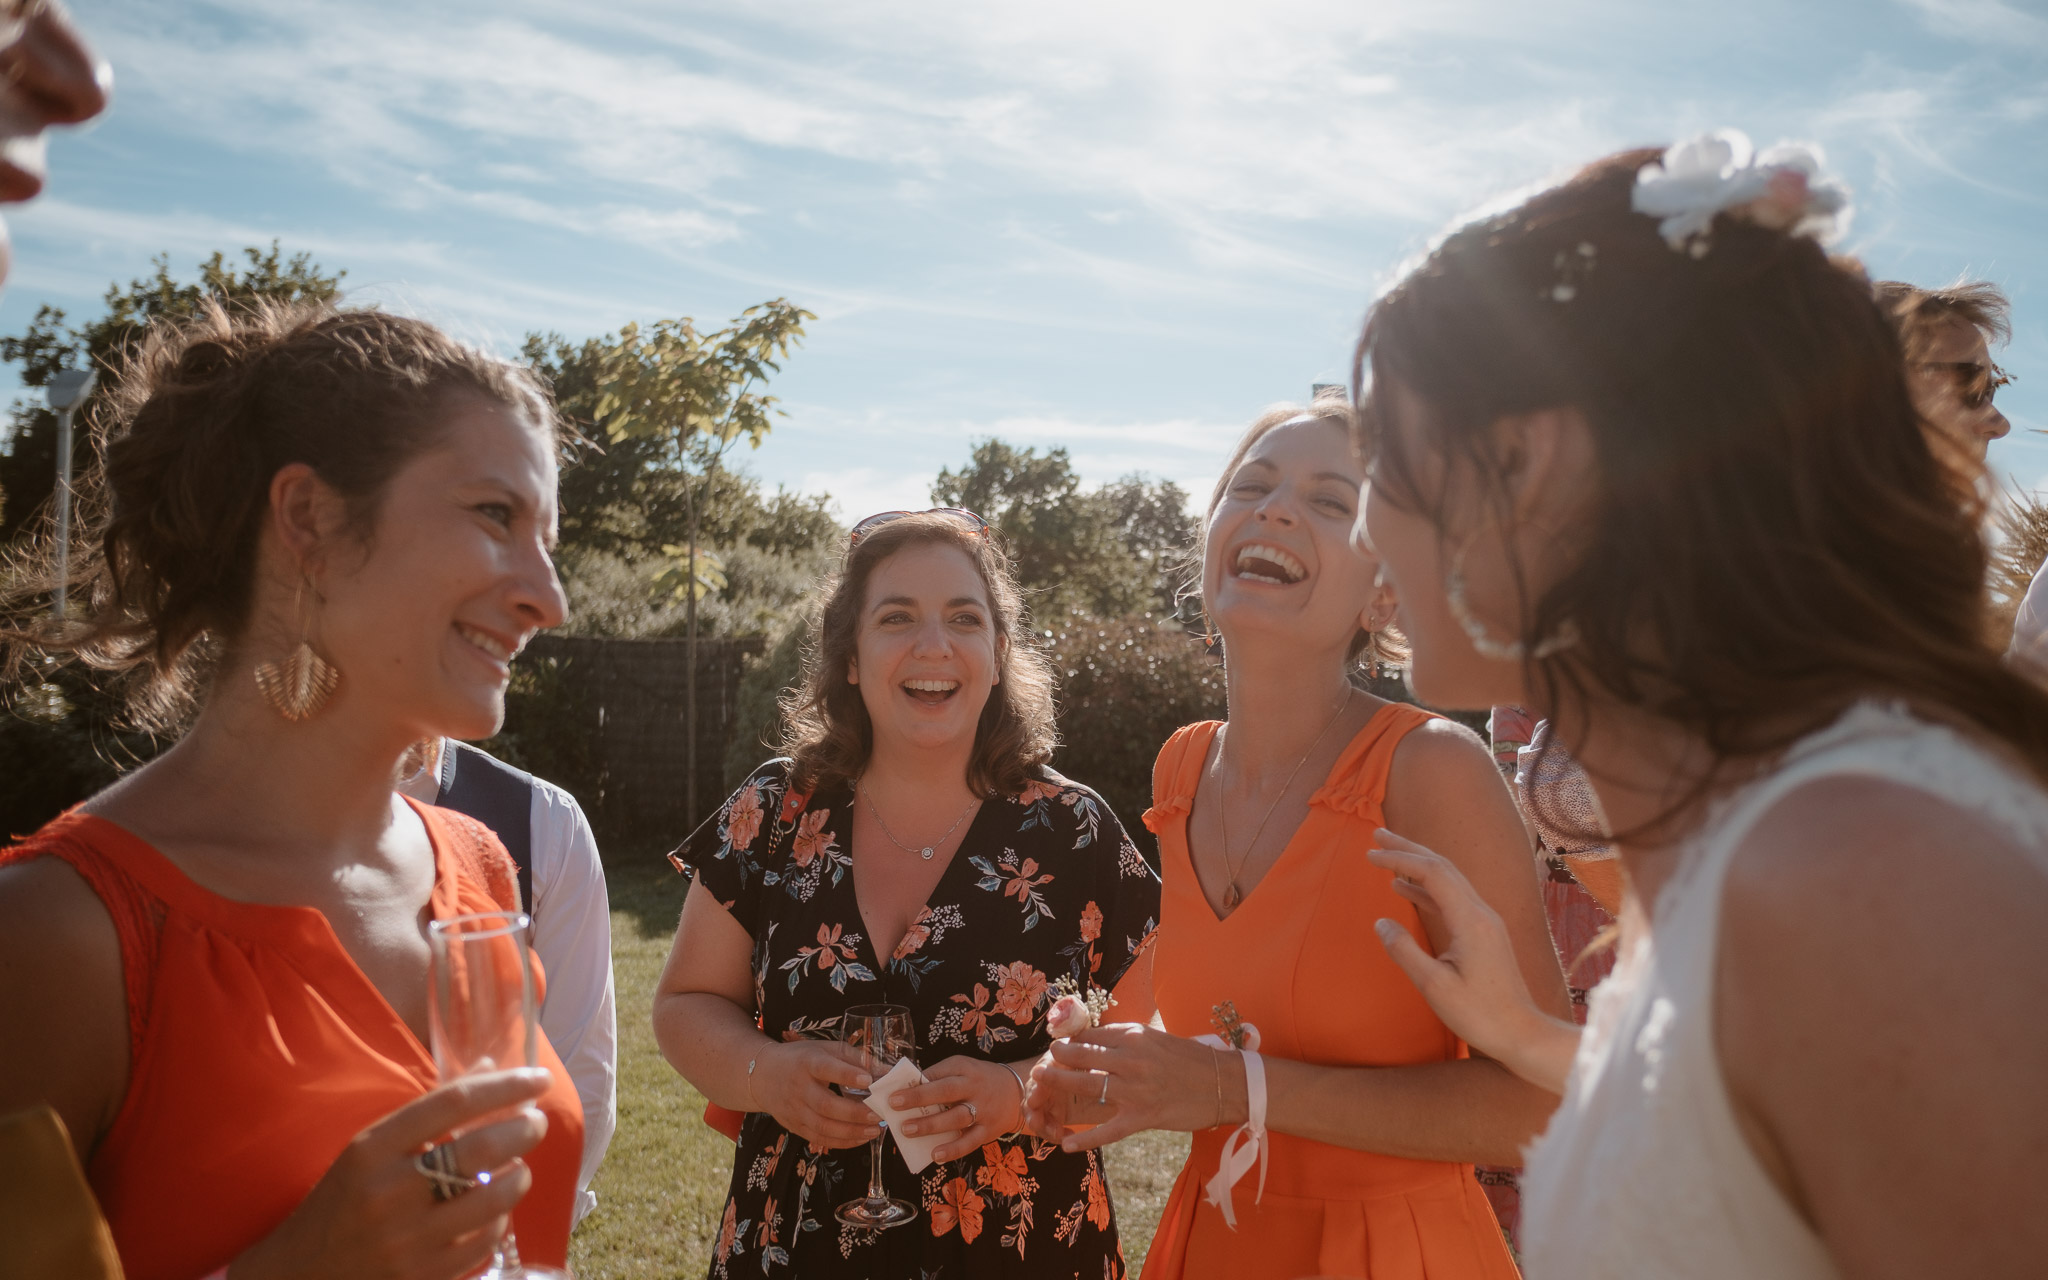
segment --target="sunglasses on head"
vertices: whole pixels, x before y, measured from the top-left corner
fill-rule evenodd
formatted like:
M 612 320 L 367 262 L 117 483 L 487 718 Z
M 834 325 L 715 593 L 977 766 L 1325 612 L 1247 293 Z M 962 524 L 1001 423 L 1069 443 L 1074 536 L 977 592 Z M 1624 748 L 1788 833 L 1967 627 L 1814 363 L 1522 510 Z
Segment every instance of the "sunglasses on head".
M 1961 400 L 1966 407 L 1973 410 L 1981 409 L 1992 404 L 1998 389 L 2014 381 L 2014 377 L 1994 364 L 1987 365 L 1974 362 L 1920 362 L 1920 367 L 1947 371 L 1954 380 Z
M 864 518 L 853 526 L 849 539 L 849 547 L 857 544 L 867 534 L 884 525 L 906 517 L 921 515 L 935 515 L 945 517 L 972 533 L 985 537 L 990 529 L 989 523 L 981 515 L 962 508 L 942 507 L 921 511 L 899 510 L 880 513 Z

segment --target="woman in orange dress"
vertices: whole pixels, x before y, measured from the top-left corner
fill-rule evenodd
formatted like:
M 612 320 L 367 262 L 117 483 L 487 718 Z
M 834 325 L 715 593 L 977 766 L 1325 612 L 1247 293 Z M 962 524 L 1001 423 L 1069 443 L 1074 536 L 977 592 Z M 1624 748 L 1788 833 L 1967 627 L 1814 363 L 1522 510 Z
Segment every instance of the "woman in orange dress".
M 89 484 L 108 513 L 70 558 L 68 626 L 40 615 L 52 579 L 17 581 L 0 603 L 0 663 L 14 671 L 39 648 L 127 671 L 139 715 L 193 696 L 202 705 L 189 730 L 164 754 L 0 855 L 0 1114 L 44 1102 L 64 1118 L 131 1280 L 388 1275 L 453 1280 L 481 1268 L 511 1220 L 524 1261 L 564 1265 L 583 1127 L 577 1092 L 549 1048 L 538 1069 L 484 1073 L 441 1087 L 428 1043 L 428 920 L 519 905 L 509 857 L 481 825 L 395 796 L 392 783 L 409 744 L 437 735 L 480 737 L 498 726 L 511 653 L 564 610 L 547 552 L 555 517 L 554 413 L 525 372 L 465 348 L 417 320 L 309 306 L 206 313 L 183 333 L 159 333 L 129 372 Z
M 1161 1028 L 1122 1024 L 1085 1032 L 1053 1048 L 1054 1064 L 1036 1072 L 1032 1113 L 1039 1126 L 1098 1122 L 1063 1139 L 1072 1149 L 1094 1147 L 1146 1128 L 1192 1130 L 1195 1139 L 1146 1259 L 1145 1277 L 1287 1278 L 1314 1275 L 1399 1280 L 1491 1280 L 1517 1271 L 1471 1165 L 1514 1164 L 1557 1100 L 1486 1059 L 1474 1059 L 1428 1008 L 1372 936 L 1375 919 L 1392 917 L 1421 939 L 1437 932 L 1366 857 L 1378 828 L 1435 831 L 1508 923 L 1529 981 L 1561 1016 L 1567 1005 L 1522 824 L 1483 744 L 1452 722 L 1363 693 L 1349 679 L 1362 654 L 1382 655 L 1392 605 L 1348 537 L 1362 476 L 1347 439 L 1348 410 L 1324 400 L 1305 413 L 1272 411 L 1252 427 L 1225 470 L 1210 507 L 1203 555 L 1203 604 L 1224 639 L 1231 719 L 1182 728 L 1159 755 L 1147 825 L 1161 837 L 1162 909 L 1148 976 Z M 1129 979 L 1117 995 L 1124 1008 L 1144 1007 Z M 1232 1016 L 1258 1033 L 1239 1053 Z

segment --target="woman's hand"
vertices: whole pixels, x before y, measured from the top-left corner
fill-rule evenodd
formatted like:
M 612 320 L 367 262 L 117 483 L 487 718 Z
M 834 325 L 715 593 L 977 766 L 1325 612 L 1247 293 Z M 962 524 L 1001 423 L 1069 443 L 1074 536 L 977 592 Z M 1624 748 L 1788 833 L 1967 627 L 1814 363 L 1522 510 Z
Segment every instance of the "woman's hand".
M 1048 1074 L 1060 1069 L 1049 1050 L 1033 1067 L 1024 1106 L 1023 1123 L 1026 1131 L 1051 1142 L 1061 1141 L 1071 1129 L 1088 1127 L 1102 1123 L 1115 1114 L 1116 1106 L 1100 1104 L 1093 1093 L 1085 1097 L 1052 1086 L 1048 1081 Z M 1099 1088 L 1099 1082 L 1088 1076 L 1091 1088 Z
M 1051 1062 L 1034 1070 L 1035 1099 L 1044 1098 L 1040 1113 L 1064 1126 L 1099 1120 L 1092 1129 L 1059 1138 L 1066 1151 L 1094 1149 L 1141 1131 L 1157 1129 L 1193 1132 L 1241 1118 L 1245 1109 L 1245 1075 L 1239 1056 L 1139 1024 L 1118 1024 L 1089 1030 L 1051 1047 Z
M 232 1263 L 229 1280 L 265 1280 L 269 1277 L 417 1280 L 456 1280 L 484 1267 L 505 1231 L 511 1211 L 531 1185 L 531 1173 L 518 1157 L 539 1142 L 548 1128 L 545 1116 L 530 1107 L 455 1138 L 456 1167 L 473 1178 L 489 1173 L 488 1182 L 444 1202 L 435 1200 L 433 1185 L 414 1165 L 415 1157 L 450 1132 L 509 1109 L 523 1107 L 546 1092 L 550 1078 L 545 1070 L 528 1069 L 472 1075 L 439 1087 L 378 1121 L 352 1139 L 307 1196 L 277 1229 Z
M 901 1127 L 905 1135 L 951 1134 L 933 1153 L 934 1160 L 941 1163 L 963 1157 L 989 1141 L 1022 1128 L 1022 1091 L 1009 1066 L 957 1054 L 939 1063 L 926 1072 L 928 1083 L 899 1091 L 888 1101 L 901 1111 L 935 1104 L 948 1108 L 934 1115 L 905 1120 Z
M 865 1090 L 873 1079 L 862 1067 L 857 1052 L 836 1041 L 803 1040 L 773 1044 L 759 1052 L 753 1076 L 753 1109 L 767 1112 L 787 1130 L 820 1148 L 833 1149 L 864 1145 L 882 1133 L 875 1114 L 860 1100 L 834 1092 L 832 1084 Z
M 1049 1051 L 1032 1065 L 1020 1120 L 1023 1129 L 1044 1140 L 1057 1142 L 1065 1136 L 1073 1114 L 1078 1112 L 1073 1096 L 1065 1091 L 1050 1087 L 1042 1077 L 1055 1066 Z
M 1394 891 L 1440 918 L 1451 942 L 1433 957 L 1394 920 L 1382 919 L 1375 924 L 1382 943 L 1446 1026 L 1475 1049 L 1542 1088 L 1562 1094 L 1578 1040 L 1578 1027 L 1545 1014 L 1533 1001 L 1503 920 L 1452 863 L 1418 844 L 1383 829 L 1375 833 L 1380 846 L 1367 854 L 1372 862 L 1395 873 Z

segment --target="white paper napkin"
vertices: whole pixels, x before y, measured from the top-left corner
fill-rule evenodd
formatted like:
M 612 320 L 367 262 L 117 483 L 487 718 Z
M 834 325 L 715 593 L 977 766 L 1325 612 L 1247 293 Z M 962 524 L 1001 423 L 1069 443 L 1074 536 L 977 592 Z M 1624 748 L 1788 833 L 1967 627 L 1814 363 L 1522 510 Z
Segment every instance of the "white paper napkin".
M 910 1173 L 919 1174 L 932 1163 L 932 1153 L 950 1134 L 905 1135 L 900 1126 L 902 1121 L 936 1114 L 946 1108 L 936 1104 L 901 1112 L 889 1104 L 889 1100 L 898 1092 L 929 1081 L 909 1058 L 902 1058 L 872 1084 L 869 1096 L 864 1100 L 870 1109 L 884 1120 Z

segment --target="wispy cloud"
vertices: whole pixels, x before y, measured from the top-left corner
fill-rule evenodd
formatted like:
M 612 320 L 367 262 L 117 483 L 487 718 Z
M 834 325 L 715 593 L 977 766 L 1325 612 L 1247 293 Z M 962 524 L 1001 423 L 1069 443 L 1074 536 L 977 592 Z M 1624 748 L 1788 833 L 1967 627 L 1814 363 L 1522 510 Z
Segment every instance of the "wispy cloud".
M 644 0 L 567 7 L 554 0 L 193 0 L 179 5 L 73 0 L 119 74 L 120 92 L 90 190 L 55 184 L 61 198 L 16 219 L 25 248 L 14 288 L 88 299 L 162 249 L 179 261 L 275 236 L 349 272 L 359 296 L 432 315 L 502 349 L 531 328 L 587 335 L 660 314 L 720 318 L 757 299 L 786 294 L 821 316 L 781 384 L 794 416 L 755 462 L 765 477 L 832 489 L 852 507 L 921 501 L 931 474 L 982 435 L 1069 446 L 1091 481 L 1142 468 L 1198 487 L 1257 405 L 1338 373 L 1356 320 L 1376 286 L 1453 214 L 1608 150 L 1720 124 L 1824 141 L 1861 188 L 1858 248 L 1884 271 L 1950 279 L 1965 262 L 1992 261 L 2017 294 L 2048 296 L 2048 267 L 2035 230 L 2048 176 L 2038 145 L 2048 21 L 1998 0 L 1727 0 L 1722 21 L 1624 1 L 1398 0 L 1070 0 L 968 9 L 931 0 L 785 0 L 766 6 Z M 2014 343 L 2022 412 L 2048 371 Z
M 630 4 L 571 26 L 556 7 L 464 12 L 372 3 L 274 5 L 226 0 L 211 13 L 147 8 L 107 34 L 110 53 L 130 71 L 123 91 L 172 105 L 190 130 L 249 149 L 309 158 L 394 202 L 448 201 L 514 218 L 661 247 L 699 248 L 741 234 L 760 217 L 748 192 L 787 155 L 867 165 L 900 181 L 975 183 L 997 170 L 1005 183 L 1141 207 L 1175 234 L 1193 266 L 1240 275 L 1303 269 L 1260 225 L 1362 217 L 1410 220 L 1440 215 L 1510 171 L 1538 171 L 1597 146 L 1600 132 L 1579 103 L 1532 84 L 1525 100 L 1470 100 L 1435 90 L 1411 43 L 1457 25 L 1457 9 L 1434 11 L 1427 26 L 1411 8 L 1323 3 L 1289 6 L 1312 40 L 1265 16 L 1229 8 L 1055 6 L 1030 20 L 932 20 L 929 6 L 793 5 L 747 19 L 697 6 Z M 674 34 L 700 28 L 735 30 L 722 41 Z
M 2048 50 L 2048 19 L 2017 9 L 2001 0 L 1900 0 L 1922 16 L 1928 29 L 1938 34 L 1996 44 L 2004 47 L 2019 46 Z

